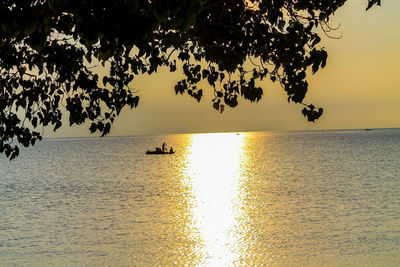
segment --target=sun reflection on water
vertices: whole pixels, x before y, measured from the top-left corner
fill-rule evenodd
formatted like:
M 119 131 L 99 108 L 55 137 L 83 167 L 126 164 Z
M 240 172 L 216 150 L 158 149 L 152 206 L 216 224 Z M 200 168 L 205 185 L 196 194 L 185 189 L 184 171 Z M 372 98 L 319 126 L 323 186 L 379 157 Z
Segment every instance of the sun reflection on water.
M 193 236 L 197 236 L 199 241 L 197 252 L 200 256 L 202 265 L 211 266 L 222 266 L 231 265 L 240 261 L 241 254 L 246 248 L 236 246 L 241 243 L 244 225 L 243 200 L 244 196 L 241 191 L 241 186 L 245 177 L 241 176 L 241 166 L 247 160 L 242 152 L 245 145 L 245 134 L 221 133 L 219 134 L 198 134 L 191 137 L 191 147 L 187 156 L 189 167 L 186 174 L 186 182 L 190 191 L 188 195 L 192 216 L 191 227 Z

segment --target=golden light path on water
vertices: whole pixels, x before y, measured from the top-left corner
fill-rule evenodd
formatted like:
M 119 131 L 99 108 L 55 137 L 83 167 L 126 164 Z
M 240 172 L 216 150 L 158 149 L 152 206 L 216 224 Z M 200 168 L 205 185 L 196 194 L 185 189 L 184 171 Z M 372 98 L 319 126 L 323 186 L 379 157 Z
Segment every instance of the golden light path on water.
M 245 221 L 243 210 L 243 198 L 245 193 L 240 190 L 245 178 L 241 174 L 241 166 L 246 162 L 243 152 L 245 134 L 225 133 L 217 134 L 198 134 L 191 137 L 187 158 L 188 162 L 185 182 L 189 191 L 187 195 L 192 217 L 190 229 L 193 229 L 192 236 L 198 241 L 196 254 L 200 256 L 200 265 L 207 266 L 229 266 L 240 261 L 241 253 L 246 249 L 239 246 L 242 236 L 245 231 L 243 221 Z

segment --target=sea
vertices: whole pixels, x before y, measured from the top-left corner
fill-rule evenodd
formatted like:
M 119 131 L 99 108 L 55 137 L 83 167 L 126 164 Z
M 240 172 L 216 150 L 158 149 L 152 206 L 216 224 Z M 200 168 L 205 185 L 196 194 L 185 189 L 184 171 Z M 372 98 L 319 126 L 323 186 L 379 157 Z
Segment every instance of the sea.
M 350 130 L 192 134 L 97 138 L 46 139 L 31 148 L 22 150 L 19 157 L 11 162 L 2 155 L 0 159 L 0 266 L 295 266 L 400 266 L 400 129 Z M 146 151 L 161 146 L 164 141 L 177 152 L 172 155 L 146 155 Z

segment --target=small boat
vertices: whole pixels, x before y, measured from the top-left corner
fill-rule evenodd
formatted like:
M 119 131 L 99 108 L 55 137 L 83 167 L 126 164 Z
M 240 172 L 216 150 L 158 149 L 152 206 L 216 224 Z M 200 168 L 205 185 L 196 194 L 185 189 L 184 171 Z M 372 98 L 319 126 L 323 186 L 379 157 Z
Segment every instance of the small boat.
M 146 154 L 173 154 L 176 152 L 174 151 L 160 151 L 162 150 L 158 151 L 159 150 L 152 151 L 148 150 L 147 149 Z
M 173 152 L 172 146 L 170 150 L 162 150 L 161 148 L 157 147 L 156 150 L 151 151 L 149 150 L 146 151 L 146 154 L 174 154 L 175 152 L 174 150 Z

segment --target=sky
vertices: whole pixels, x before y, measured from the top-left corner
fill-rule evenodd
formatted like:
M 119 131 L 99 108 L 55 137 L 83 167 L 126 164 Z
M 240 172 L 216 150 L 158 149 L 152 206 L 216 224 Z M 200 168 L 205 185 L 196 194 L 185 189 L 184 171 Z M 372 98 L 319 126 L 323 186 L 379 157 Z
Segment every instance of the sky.
M 212 108 L 212 89 L 208 87 L 203 90 L 205 94 L 200 103 L 186 95 L 175 95 L 174 86 L 183 76 L 177 72 L 171 73 L 166 69 L 150 76 L 146 75 L 136 78 L 133 87 L 137 89 L 140 97 L 139 106 L 132 110 L 124 109 L 114 124 L 110 136 L 182 133 L 260 131 L 340 129 L 371 128 L 385 128 L 400 127 L 400 15 L 400 0 L 384 0 L 381 7 L 375 7 L 365 12 L 367 0 L 349 0 L 343 7 L 339 9 L 332 19 L 333 26 L 341 25 L 334 35 L 343 36 L 339 39 L 332 39 L 322 36 L 322 44 L 328 53 L 327 66 L 308 78 L 309 89 L 304 102 L 325 108 L 323 116 L 314 123 L 307 122 L 301 113 L 302 105 L 288 104 L 286 94 L 279 85 L 266 80 L 259 84 L 264 89 L 264 97 L 257 103 L 252 103 L 240 98 L 239 105 L 235 109 L 227 108 L 221 115 Z M 68 127 L 65 122 L 63 127 L 55 134 L 47 128 L 45 137 L 67 137 L 90 136 L 88 125 Z

